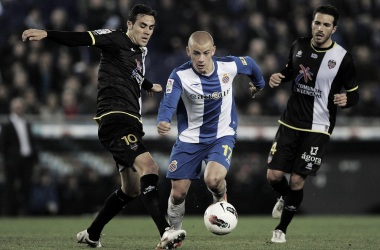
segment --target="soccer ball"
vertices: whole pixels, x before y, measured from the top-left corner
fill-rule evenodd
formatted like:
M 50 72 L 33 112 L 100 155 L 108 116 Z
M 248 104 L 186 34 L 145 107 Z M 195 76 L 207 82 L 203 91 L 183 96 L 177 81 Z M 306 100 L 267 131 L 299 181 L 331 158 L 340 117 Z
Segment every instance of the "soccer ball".
M 235 208 L 230 203 L 226 202 L 218 202 L 209 206 L 206 210 L 204 216 L 204 222 L 207 229 L 211 232 L 217 235 L 222 235 L 229 234 L 236 227 L 238 220 L 238 215 Z

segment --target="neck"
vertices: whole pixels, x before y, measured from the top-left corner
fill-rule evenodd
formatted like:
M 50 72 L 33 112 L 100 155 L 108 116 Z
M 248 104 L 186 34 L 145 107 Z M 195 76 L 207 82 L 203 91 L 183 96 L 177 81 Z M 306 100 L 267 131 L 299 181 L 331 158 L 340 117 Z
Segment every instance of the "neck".
M 330 39 L 332 38 L 328 39 L 325 43 L 321 44 L 316 43 L 314 39 L 312 39 L 312 42 L 313 46 L 320 48 L 326 48 L 330 47 L 333 43 L 332 39 Z

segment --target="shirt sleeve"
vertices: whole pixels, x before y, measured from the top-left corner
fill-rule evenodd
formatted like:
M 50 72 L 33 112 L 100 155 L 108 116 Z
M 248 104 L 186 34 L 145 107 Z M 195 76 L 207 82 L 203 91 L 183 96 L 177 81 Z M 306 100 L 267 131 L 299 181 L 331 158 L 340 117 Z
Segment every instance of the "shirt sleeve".
M 121 30 L 107 29 L 100 29 L 98 30 L 88 31 L 91 37 L 92 41 L 92 46 L 97 47 L 103 49 L 117 49 L 120 45 L 119 41 L 120 39 L 120 34 L 123 34 Z
M 279 72 L 286 77 L 283 80 L 282 78 L 282 82 L 287 82 L 293 80 L 293 75 L 294 71 L 292 61 L 294 48 L 297 42 L 298 41 L 294 41 L 290 50 L 287 63 L 284 69 L 283 69 Z
M 62 31 L 58 31 L 48 30 L 47 33 L 47 39 L 51 40 L 59 44 L 69 46 L 90 46 L 92 43 L 91 37 L 89 33 L 87 32 L 78 32 Z
M 182 91 L 182 84 L 180 79 L 174 70 L 173 72 L 170 76 L 167 82 L 165 93 L 163 99 L 161 100 L 159 110 L 158 109 L 157 126 L 161 121 L 165 121 L 170 123 L 177 107 L 178 102 L 180 98 Z
M 342 85 L 347 92 L 351 92 L 357 90 L 358 86 L 356 82 L 356 69 L 354 64 L 353 59 L 350 53 L 346 53 L 345 57 L 343 58 L 342 65 L 341 69 L 340 69 Z
M 256 63 L 251 57 L 247 56 L 245 57 L 231 57 L 235 60 L 237 67 L 237 73 L 240 74 L 244 74 L 248 76 L 251 79 L 254 86 L 260 90 L 265 87 L 265 82 L 263 77 L 261 71 Z

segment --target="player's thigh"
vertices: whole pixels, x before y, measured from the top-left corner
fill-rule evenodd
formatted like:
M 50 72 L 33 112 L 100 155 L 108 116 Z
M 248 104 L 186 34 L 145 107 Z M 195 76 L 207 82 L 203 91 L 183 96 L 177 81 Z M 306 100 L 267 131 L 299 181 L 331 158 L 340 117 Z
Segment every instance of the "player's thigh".
M 133 165 L 134 167 L 141 176 L 148 174 L 158 174 L 159 168 L 157 164 L 152 157 L 149 152 L 144 152 L 136 157 L 134 162 Z
M 142 140 L 144 133 L 142 130 L 142 124 L 136 119 L 127 115 L 108 115 L 99 120 L 99 127 L 98 136 L 101 143 L 113 156 L 117 167 L 120 172 L 125 168 L 132 168 L 135 172 L 134 165 L 134 161 L 138 156 L 148 151 Z
M 206 152 L 205 148 L 206 146 L 202 144 L 198 144 L 182 142 L 178 138 L 172 149 L 167 173 L 166 177 L 172 179 L 200 179 L 200 177 L 202 166 L 202 161 Z
M 205 159 L 204 159 L 207 165 L 205 171 L 210 172 L 208 173 L 213 172 L 217 170 L 221 171 L 221 174 L 226 173 L 224 174 L 226 174 L 229 169 L 231 163 L 233 151 L 233 149 L 235 145 L 235 138 L 232 136 L 226 136 L 221 138 L 220 138 L 213 142 L 207 150 L 207 153 Z M 222 167 L 221 166 L 225 167 L 225 172 L 224 171 Z M 216 163 L 211 163 L 214 162 Z
M 294 166 L 293 172 L 303 175 L 310 175 L 315 176 L 317 171 L 318 171 L 322 164 L 324 156 L 326 152 L 328 144 L 330 139 L 329 135 L 321 133 L 303 132 L 302 138 L 295 161 Z
M 138 196 L 140 193 L 140 175 L 139 173 L 134 171 L 130 168 L 125 168 L 120 174 L 122 187 L 121 188 L 124 193 L 129 196 L 134 197 Z
M 224 180 L 227 174 L 227 168 L 223 165 L 218 162 L 214 161 L 209 161 L 206 166 L 204 174 L 204 178 L 206 183 L 215 184 L 215 182 L 220 182 L 218 181 Z
M 273 142 L 268 156 L 268 169 L 275 170 L 287 173 L 291 173 L 297 153 L 298 144 L 300 135 L 300 131 L 295 130 L 287 127 L 283 125 L 280 125 Z

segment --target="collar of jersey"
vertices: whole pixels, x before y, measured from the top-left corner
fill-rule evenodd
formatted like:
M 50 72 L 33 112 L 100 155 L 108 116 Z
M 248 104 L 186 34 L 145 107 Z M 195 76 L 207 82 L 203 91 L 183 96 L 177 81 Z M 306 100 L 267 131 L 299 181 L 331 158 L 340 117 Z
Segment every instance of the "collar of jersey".
M 211 78 L 212 77 L 215 75 L 218 69 L 218 66 L 213 56 L 212 59 L 214 64 L 214 68 L 215 67 L 213 72 L 210 76 L 206 76 L 202 74 L 199 74 L 194 68 L 192 63 L 191 61 L 191 66 L 194 73 L 201 77 Z
M 131 39 L 127 32 L 125 33 L 129 39 L 130 43 L 134 46 L 132 47 L 139 48 L 142 52 L 143 49 L 144 48 L 134 43 Z
M 312 44 L 313 38 L 310 40 L 310 44 L 313 50 L 317 52 L 325 52 L 332 49 L 336 46 L 337 43 L 336 42 L 332 42 L 332 43 L 329 47 L 325 48 L 320 48 L 316 47 Z

